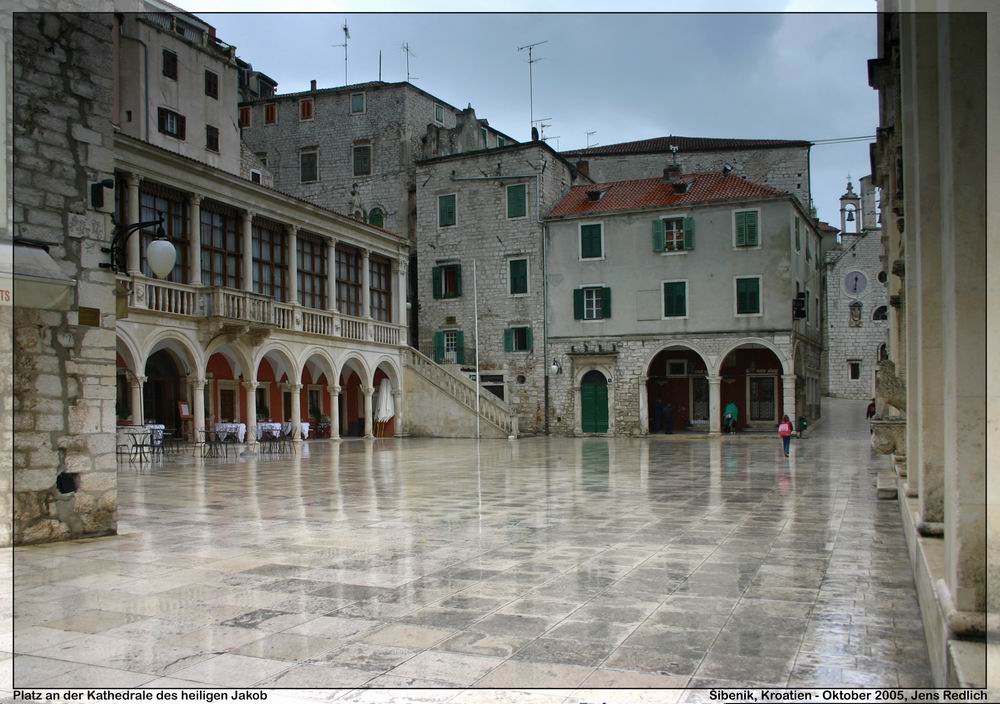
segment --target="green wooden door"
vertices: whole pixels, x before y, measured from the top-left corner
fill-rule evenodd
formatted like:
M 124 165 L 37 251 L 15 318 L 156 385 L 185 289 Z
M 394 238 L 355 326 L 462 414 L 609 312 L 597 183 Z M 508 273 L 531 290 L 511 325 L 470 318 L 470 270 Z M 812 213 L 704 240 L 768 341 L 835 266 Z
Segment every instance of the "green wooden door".
M 607 381 L 602 373 L 595 370 L 586 374 L 581 381 L 581 428 L 584 433 L 604 433 L 608 431 L 608 396 Z

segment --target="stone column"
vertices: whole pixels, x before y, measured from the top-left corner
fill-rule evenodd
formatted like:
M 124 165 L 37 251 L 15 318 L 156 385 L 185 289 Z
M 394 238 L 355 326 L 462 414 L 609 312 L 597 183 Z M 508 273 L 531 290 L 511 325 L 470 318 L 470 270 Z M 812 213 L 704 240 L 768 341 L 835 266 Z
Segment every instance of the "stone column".
M 400 264 L 398 258 L 391 260 L 391 267 L 390 284 L 392 288 L 391 294 L 392 308 L 392 313 L 389 322 L 399 324 L 401 323 L 400 313 L 405 307 L 405 297 L 400 301 L 399 272 Z
M 298 285 L 298 280 L 297 276 L 298 270 L 297 247 L 297 226 L 293 225 L 287 225 L 287 244 L 288 250 L 287 254 L 288 272 L 289 279 L 288 284 L 288 301 L 293 304 L 299 304 Z
M 722 377 L 715 375 L 708 375 L 709 393 L 709 429 L 712 434 L 721 434 L 721 385 Z
M 372 401 L 375 388 L 368 386 L 363 387 L 364 401 L 364 437 L 370 439 L 374 439 L 373 430 L 373 424 Z
M 404 427 L 402 399 L 402 391 L 398 389 L 395 389 L 392 394 L 394 405 L 395 420 L 394 425 L 394 437 L 403 437 L 404 433 Z
M 783 392 L 783 413 L 788 415 L 792 422 L 793 428 L 797 428 L 797 421 L 795 404 L 796 402 L 796 382 L 797 378 L 795 374 L 782 374 Z M 747 413 L 749 419 L 749 409 Z
M 189 204 L 189 225 L 190 231 L 189 235 L 190 247 L 189 278 L 189 283 L 193 285 L 201 285 L 201 223 L 200 212 L 201 196 L 197 194 L 191 194 Z
M 195 442 L 200 442 L 204 440 L 203 436 L 198 434 L 205 429 L 205 417 L 204 394 L 206 383 L 206 379 L 200 378 L 195 380 L 192 385 L 193 389 L 193 400 L 192 398 L 193 410 L 194 438 Z
M 243 290 L 249 292 L 253 292 L 254 288 L 253 283 L 253 242 L 252 225 L 254 212 L 248 210 L 241 213 L 242 229 L 242 264 Z
M 640 434 L 645 435 L 649 434 L 649 417 L 648 408 L 649 404 L 648 397 L 648 386 L 647 388 L 648 377 L 643 376 L 637 380 L 638 388 L 637 387 L 638 404 L 638 417 Z
M 133 425 L 144 425 L 143 412 L 143 394 L 144 384 L 147 379 L 145 376 L 137 376 L 132 381 L 130 385 L 131 395 L 131 417 Z
M 370 289 L 370 264 L 369 251 L 365 249 L 360 250 L 361 255 L 362 293 L 362 304 L 361 317 L 366 318 L 371 318 L 370 304 L 371 300 Z
M 140 177 L 136 174 L 130 173 L 126 175 L 127 187 L 127 200 L 128 225 L 140 222 Z M 142 235 L 141 231 L 132 233 L 127 244 L 127 272 L 130 277 L 141 273 L 141 249 Z
M 291 437 L 294 442 L 301 442 L 301 397 L 302 383 L 295 383 L 288 386 L 291 393 L 292 417 L 291 421 L 292 425 L 292 430 Z
M 257 442 L 257 414 L 256 391 L 259 386 L 258 382 L 254 380 L 242 382 L 242 387 L 246 390 L 247 404 L 247 444 L 251 444 Z
M 327 310 L 336 312 L 337 308 L 336 265 L 336 239 L 328 239 L 327 244 Z
M 340 439 L 339 395 L 341 390 L 339 385 L 328 386 L 328 390 L 330 398 L 331 439 Z

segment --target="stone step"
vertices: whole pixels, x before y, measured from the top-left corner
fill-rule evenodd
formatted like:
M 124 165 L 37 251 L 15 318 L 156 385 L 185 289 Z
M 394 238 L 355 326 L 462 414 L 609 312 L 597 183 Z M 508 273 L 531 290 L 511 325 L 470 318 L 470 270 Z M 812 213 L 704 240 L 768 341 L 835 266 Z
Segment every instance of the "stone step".
M 897 478 L 894 473 L 883 472 L 878 475 L 877 484 L 877 497 L 879 500 L 886 499 L 897 499 Z

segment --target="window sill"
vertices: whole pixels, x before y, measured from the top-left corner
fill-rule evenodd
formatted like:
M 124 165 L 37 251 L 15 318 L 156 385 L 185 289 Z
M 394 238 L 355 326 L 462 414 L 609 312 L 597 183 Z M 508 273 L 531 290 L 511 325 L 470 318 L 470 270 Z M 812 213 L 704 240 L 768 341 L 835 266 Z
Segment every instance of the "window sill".
M 688 254 L 691 250 L 680 250 L 676 251 L 669 251 L 659 252 L 660 256 L 667 256 L 684 255 Z
M 683 316 L 662 316 L 661 320 L 665 321 L 686 320 L 690 319 L 689 318 L 688 314 Z
M 760 244 L 753 246 L 733 246 L 733 251 L 754 250 L 758 250 L 762 248 Z
M 761 312 L 759 313 L 736 313 L 734 317 L 740 318 L 759 317 L 763 317 L 763 313 Z
M 606 258 L 603 256 L 601 257 L 580 257 L 579 260 L 581 262 L 592 262 L 605 261 Z

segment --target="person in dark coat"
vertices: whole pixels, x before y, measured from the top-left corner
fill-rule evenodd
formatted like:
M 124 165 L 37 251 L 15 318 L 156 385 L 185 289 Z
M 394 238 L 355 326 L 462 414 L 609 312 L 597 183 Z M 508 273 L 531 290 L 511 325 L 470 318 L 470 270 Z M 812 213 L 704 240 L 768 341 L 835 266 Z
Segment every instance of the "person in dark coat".
M 667 403 L 663 412 L 663 416 L 664 432 L 668 434 L 673 434 L 673 411 L 671 403 Z
M 873 433 L 873 427 L 871 421 L 876 414 L 876 402 L 874 398 L 873 398 L 870 403 L 867 407 L 866 414 L 866 419 L 869 423 L 870 427 L 870 434 Z

